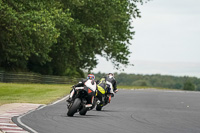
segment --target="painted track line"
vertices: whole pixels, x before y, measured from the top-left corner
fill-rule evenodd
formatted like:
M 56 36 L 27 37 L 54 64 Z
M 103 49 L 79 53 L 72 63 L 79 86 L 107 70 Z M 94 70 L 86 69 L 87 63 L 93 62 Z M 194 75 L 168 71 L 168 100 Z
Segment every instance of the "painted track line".
M 56 101 L 48 105 L 44 105 L 40 107 L 35 110 L 30 111 L 22 115 L 17 118 L 17 122 L 23 127 L 24 127 L 33 133 L 39 133 L 27 125 L 22 122 L 21 119 L 23 117 L 37 110 L 40 110 L 44 108 L 45 107 L 54 105 L 68 98 L 70 96 L 68 95 L 64 97 L 63 98 Z
M 38 104 L 28 104 L 26 103 L 18 105 L 18 103 L 14 103 L 13 109 L 12 107 L 11 109 L 8 105 L 9 108 L 6 110 L 1 111 L 0 118 L 0 129 L 1 133 L 14 133 L 18 132 L 23 133 L 28 133 L 27 131 L 23 130 L 23 128 L 17 126 L 17 124 L 13 123 L 12 118 L 16 116 L 18 116 L 22 114 L 28 112 L 26 111 L 32 110 L 38 107 L 40 105 Z M 3 108 L 6 106 L 2 107 L 3 106 L 2 104 L 1 108 Z

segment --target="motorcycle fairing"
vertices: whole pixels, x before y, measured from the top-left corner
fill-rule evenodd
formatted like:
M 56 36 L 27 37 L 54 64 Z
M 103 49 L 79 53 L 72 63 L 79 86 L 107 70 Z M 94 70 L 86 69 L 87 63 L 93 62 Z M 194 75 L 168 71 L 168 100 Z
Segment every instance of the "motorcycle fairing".
M 96 82 L 93 81 L 95 80 L 89 80 L 91 79 L 87 80 L 85 83 L 85 87 L 86 86 L 91 89 L 91 90 L 95 92 L 96 90 Z

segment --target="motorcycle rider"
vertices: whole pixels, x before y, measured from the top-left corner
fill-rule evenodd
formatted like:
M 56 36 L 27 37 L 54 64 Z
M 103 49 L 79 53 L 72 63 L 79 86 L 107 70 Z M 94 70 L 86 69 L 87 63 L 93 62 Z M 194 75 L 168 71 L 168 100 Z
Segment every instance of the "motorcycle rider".
M 78 87 L 82 87 L 86 86 L 92 90 L 92 92 L 88 93 L 88 98 L 87 103 L 89 104 L 93 104 L 95 93 L 96 95 L 96 90 L 97 88 L 96 83 L 94 79 L 95 79 L 95 76 L 93 74 L 89 74 L 87 77 L 87 79 L 84 79 L 77 84 L 73 86 L 72 85 L 72 90 L 70 91 L 69 100 L 68 98 L 67 102 L 70 103 L 75 99 L 73 99 L 76 93 L 76 92 L 75 88 Z
M 107 73 L 106 80 L 107 85 L 110 89 L 109 93 L 113 94 L 114 97 L 114 93 L 118 92 L 117 85 L 117 83 L 114 77 L 114 74 L 113 73 L 109 73 L 108 75 Z
M 115 81 L 114 74 L 112 73 L 108 73 L 110 74 L 106 74 L 108 75 L 102 78 L 100 79 L 102 80 L 97 81 L 97 97 L 100 101 L 102 103 L 104 102 L 104 98 L 106 94 L 106 93 L 111 94 L 112 98 L 114 95 L 114 93 L 118 92 L 116 80 Z

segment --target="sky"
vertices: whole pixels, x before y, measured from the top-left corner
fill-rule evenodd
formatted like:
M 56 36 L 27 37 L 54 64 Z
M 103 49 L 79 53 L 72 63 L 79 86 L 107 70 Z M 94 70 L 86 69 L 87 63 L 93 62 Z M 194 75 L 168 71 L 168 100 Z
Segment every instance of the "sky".
M 160 74 L 164 75 L 185 76 L 194 76 L 200 78 L 200 0 L 153 0 L 145 4 L 138 6 L 141 12 L 142 17 L 133 20 L 134 31 L 136 32 L 131 41 L 130 51 L 132 52 L 131 56 L 129 59 L 130 63 L 135 65 L 131 67 L 124 68 L 124 71 L 118 71 L 113 69 L 113 65 L 105 59 L 97 56 L 99 64 L 97 66 L 92 72 L 103 72 L 107 73 L 112 72 L 121 72 L 137 74 Z

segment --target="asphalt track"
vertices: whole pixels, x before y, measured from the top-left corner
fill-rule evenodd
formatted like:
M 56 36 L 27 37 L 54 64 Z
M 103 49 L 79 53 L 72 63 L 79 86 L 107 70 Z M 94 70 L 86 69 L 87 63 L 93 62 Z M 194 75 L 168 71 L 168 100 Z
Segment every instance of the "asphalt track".
M 67 111 L 66 102 L 64 101 L 59 102 L 56 104 L 45 107 L 27 114 L 20 119 L 22 123 L 39 133 L 200 133 L 200 93 L 198 92 L 175 91 L 149 90 L 120 90 L 115 96 L 112 100 L 110 104 L 105 107 L 103 111 L 98 111 L 94 110 L 87 112 L 86 116 L 82 116 L 77 114 L 73 117 L 67 117 L 66 113 Z M 15 118 L 14 121 L 20 125 Z

